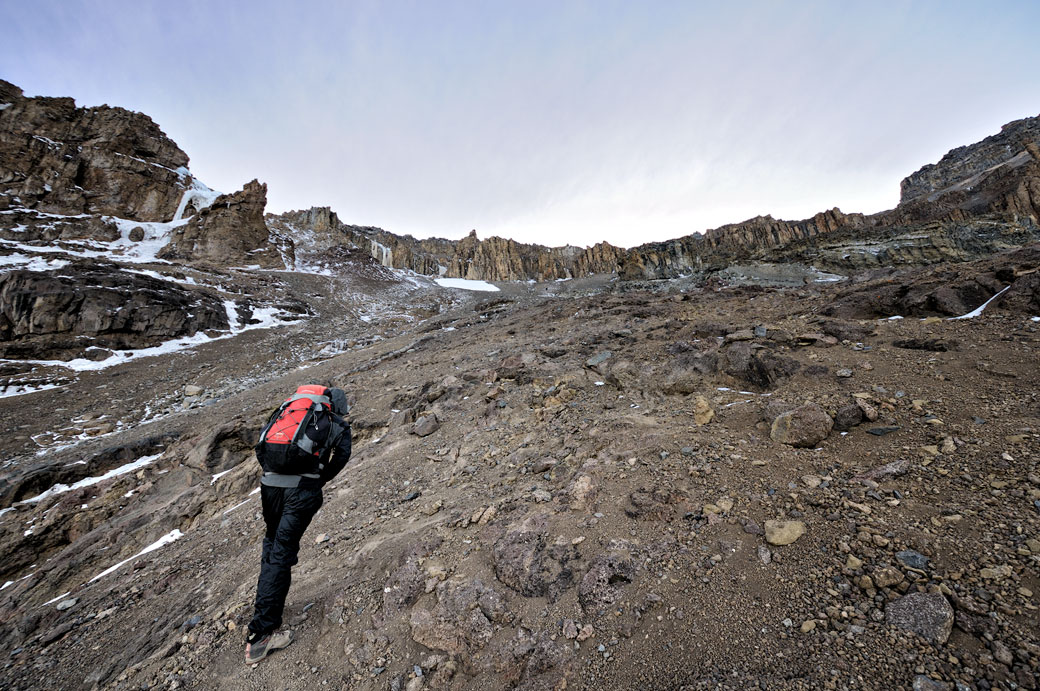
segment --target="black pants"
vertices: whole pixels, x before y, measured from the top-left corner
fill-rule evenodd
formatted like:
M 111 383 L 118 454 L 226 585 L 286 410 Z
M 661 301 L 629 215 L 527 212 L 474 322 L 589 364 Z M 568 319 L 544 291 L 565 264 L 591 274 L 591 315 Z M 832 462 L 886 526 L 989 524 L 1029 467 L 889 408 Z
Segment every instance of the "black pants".
M 250 632 L 262 635 L 273 632 L 281 626 L 284 606 L 291 582 L 291 567 L 297 563 L 300 541 L 306 529 L 323 502 L 322 489 L 283 488 L 261 485 L 261 496 L 266 530 L 263 546 L 260 572 L 258 580 L 254 616 L 249 626 Z

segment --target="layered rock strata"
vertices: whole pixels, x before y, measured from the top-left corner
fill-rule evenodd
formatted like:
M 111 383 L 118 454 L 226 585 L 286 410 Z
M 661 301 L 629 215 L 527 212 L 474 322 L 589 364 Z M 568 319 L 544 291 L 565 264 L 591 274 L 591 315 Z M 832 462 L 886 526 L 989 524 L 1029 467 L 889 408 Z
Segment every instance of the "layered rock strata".
M 113 269 L 109 266 L 74 264 L 57 271 L 46 272 L 17 270 L 0 275 L 0 358 L 66 359 L 81 356 L 105 358 L 109 349 L 135 349 L 158 345 L 164 341 L 211 329 L 226 330 L 229 324 L 226 310 L 221 300 L 205 291 L 185 289 L 173 282 Z
M 966 261 L 1040 239 L 1040 116 L 1010 123 L 998 134 L 970 146 L 954 149 L 936 164 L 927 165 L 903 181 L 901 203 L 894 209 L 869 216 L 832 209 L 796 222 L 762 216 L 673 240 L 625 249 L 604 242 L 589 248 L 530 245 L 496 237 L 480 240 L 474 231 L 459 241 L 398 236 L 378 228 L 344 225 L 327 208 L 293 213 L 300 227 L 313 227 L 362 248 L 383 265 L 430 275 L 497 281 L 564 279 L 596 273 L 616 273 L 625 280 L 667 279 L 701 271 L 717 271 L 737 262 L 777 260 L 800 261 L 822 268 L 848 270 L 889 265 L 921 265 L 944 261 Z

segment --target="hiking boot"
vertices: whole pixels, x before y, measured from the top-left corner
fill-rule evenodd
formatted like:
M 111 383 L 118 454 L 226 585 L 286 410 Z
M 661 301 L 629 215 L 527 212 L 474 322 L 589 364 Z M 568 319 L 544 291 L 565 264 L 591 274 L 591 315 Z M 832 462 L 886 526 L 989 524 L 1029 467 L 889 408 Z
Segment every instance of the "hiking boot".
M 275 650 L 281 649 L 286 647 L 293 641 L 292 631 L 285 631 L 275 632 L 262 636 L 258 636 L 252 633 L 247 640 L 245 655 L 245 660 L 246 664 L 253 664 L 262 660 Z

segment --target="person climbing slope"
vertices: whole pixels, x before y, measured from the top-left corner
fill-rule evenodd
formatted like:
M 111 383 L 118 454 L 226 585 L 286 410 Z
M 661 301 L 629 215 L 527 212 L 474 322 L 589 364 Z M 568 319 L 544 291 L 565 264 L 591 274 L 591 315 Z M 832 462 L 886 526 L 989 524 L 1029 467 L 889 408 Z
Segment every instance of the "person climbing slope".
M 301 537 L 323 502 L 322 487 L 344 468 L 351 455 L 351 431 L 344 417 L 349 411 L 346 395 L 342 389 L 310 384 L 298 388 L 272 415 L 261 431 L 259 441 L 255 447 L 256 456 L 263 469 L 261 492 L 263 515 L 266 526 L 253 617 L 249 625 L 244 662 L 251 664 L 261 661 L 274 651 L 288 646 L 293 641 L 291 630 L 278 631 L 291 581 L 291 568 L 297 563 Z

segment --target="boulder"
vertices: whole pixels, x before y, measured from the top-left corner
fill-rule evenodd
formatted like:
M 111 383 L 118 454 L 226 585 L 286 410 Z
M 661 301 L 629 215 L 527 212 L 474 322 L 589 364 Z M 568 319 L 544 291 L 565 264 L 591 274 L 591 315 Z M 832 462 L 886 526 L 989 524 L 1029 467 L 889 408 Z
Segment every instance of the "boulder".
M 834 425 L 834 421 L 819 405 L 809 403 L 792 410 L 788 411 L 780 415 L 773 421 L 770 436 L 774 441 L 796 447 L 803 448 L 813 448 L 820 442 L 827 438 Z

